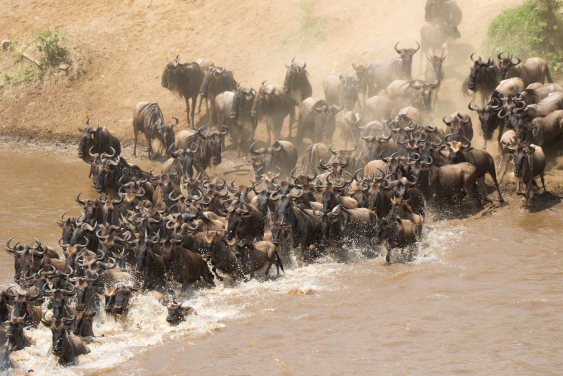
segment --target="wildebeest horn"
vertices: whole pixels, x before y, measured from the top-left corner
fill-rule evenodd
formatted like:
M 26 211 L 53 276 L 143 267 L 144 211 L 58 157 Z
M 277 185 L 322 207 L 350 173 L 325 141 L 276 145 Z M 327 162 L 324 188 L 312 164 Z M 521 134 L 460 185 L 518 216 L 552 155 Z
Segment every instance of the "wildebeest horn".
M 397 53 L 402 53 L 400 52 L 404 51 L 404 47 L 403 49 L 397 49 L 397 47 L 400 42 L 397 42 L 395 46 L 394 47 L 394 48 Z
M 501 57 L 503 53 L 504 52 L 501 52 L 497 55 L 499 62 L 502 60 L 502 57 Z
M 521 59 L 516 55 L 514 53 L 511 59 L 511 64 L 515 66 L 521 63 Z M 515 64 L 512 60 L 512 59 L 515 56 L 518 60 Z
M 80 200 L 80 196 L 82 192 L 80 192 L 77 197 L 76 200 L 79 203 L 83 205 L 86 205 L 87 201 Z
M 94 158 L 96 158 L 101 154 L 97 153 L 98 154 L 92 154 L 92 150 L 94 147 L 93 145 L 89 150 L 89 155 Z
M 418 47 L 415 51 L 415 49 L 411 49 L 412 52 L 415 52 L 419 50 L 421 46 L 420 45 L 416 40 L 415 42 L 417 43 Z
M 224 132 L 218 132 L 219 135 L 225 135 L 227 134 L 229 130 L 227 126 L 223 125 L 222 124 L 222 129 L 226 129 L 225 130 Z
M 203 139 L 207 139 L 210 138 L 203 133 L 203 132 L 205 129 L 205 127 L 203 126 L 198 129 L 197 134 Z
M 472 62 L 477 62 L 473 59 L 473 55 L 477 52 L 473 52 L 470 56 L 470 58 Z
M 475 105 L 472 107 L 473 100 L 471 100 L 468 106 L 468 109 L 472 111 L 479 111 L 479 107 L 476 105 Z
M 462 148 L 466 149 L 471 147 L 471 141 L 467 139 L 464 135 L 462 135 L 460 136 L 466 140 L 468 144 L 467 145 L 463 145 L 463 142 L 462 144 Z
M 329 164 L 324 164 L 323 166 L 323 159 L 321 156 L 321 159 L 320 159 L 318 167 L 323 170 L 327 170 L 330 166 Z
M 452 134 L 448 134 L 447 136 L 446 134 L 445 141 L 448 147 L 452 145 L 450 144 L 453 142 L 449 141 L 448 141 L 450 137 L 451 137 L 455 136 Z
M 329 147 L 329 151 L 334 155 L 336 155 L 341 151 L 339 150 L 333 150 L 332 147 L 332 143 Z
M 445 115 L 442 120 L 443 120 L 443 121 L 446 125 L 451 126 L 451 125 L 453 121 L 454 120 L 449 121 L 449 122 L 445 120 L 448 115 Z
M 260 155 L 260 153 L 254 150 L 254 148 L 255 144 L 259 141 L 255 141 L 251 146 L 250 149 L 250 153 L 254 155 Z

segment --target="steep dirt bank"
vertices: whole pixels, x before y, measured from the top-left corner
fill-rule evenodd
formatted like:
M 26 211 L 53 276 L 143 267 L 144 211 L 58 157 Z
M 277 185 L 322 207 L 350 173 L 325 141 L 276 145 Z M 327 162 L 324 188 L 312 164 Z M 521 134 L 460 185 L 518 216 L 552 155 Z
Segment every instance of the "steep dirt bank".
M 278 1 L 266 2 L 255 0 L 241 2 L 192 0 L 188 1 L 154 0 L 116 1 L 31 1 L 23 3 L 13 0 L 3 2 L 4 16 L 0 20 L 1 39 L 8 39 L 26 34 L 32 34 L 46 25 L 68 31 L 71 39 L 78 44 L 88 58 L 84 74 L 78 80 L 41 88 L 0 90 L 0 135 L 59 140 L 77 137 L 77 126 L 82 126 L 88 116 L 108 127 L 128 144 L 132 139 L 132 110 L 138 101 L 158 100 L 166 119 L 176 115 L 185 123 L 185 103 L 160 86 L 160 79 L 166 60 L 179 54 L 183 63 L 204 56 L 232 70 L 237 81 L 256 87 L 263 81 L 282 84 L 285 72 L 284 64 L 296 56 L 298 61 L 306 60 L 316 96 L 322 96 L 321 80 L 329 73 L 345 73 L 350 63 L 365 63 L 377 58 L 395 58 L 392 46 L 399 40 L 404 47 L 420 39 L 419 29 L 424 23 L 424 1 L 359 1 L 329 0 L 317 2 L 315 14 L 324 20 L 326 39 L 302 45 L 280 45 L 279 41 L 294 29 L 298 12 L 297 1 Z M 446 62 L 446 78 L 440 94 L 442 102 L 435 115 L 437 119 L 446 113 L 466 106 L 466 100 L 461 98 L 459 85 L 468 72 L 468 55 L 480 47 L 489 20 L 494 17 L 506 3 L 479 0 L 474 2 L 459 1 L 465 15 L 460 28 L 462 38 L 458 40 Z M 417 54 L 413 71 L 415 77 L 422 75 Z M 260 124 L 257 137 L 262 139 L 264 127 Z

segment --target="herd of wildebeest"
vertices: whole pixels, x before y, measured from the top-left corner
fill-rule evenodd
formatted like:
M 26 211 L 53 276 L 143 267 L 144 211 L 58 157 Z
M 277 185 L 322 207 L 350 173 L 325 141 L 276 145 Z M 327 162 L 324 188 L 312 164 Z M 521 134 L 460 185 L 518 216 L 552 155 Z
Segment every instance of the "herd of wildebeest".
M 354 247 L 370 258 L 386 252 L 387 262 L 409 262 L 414 256 L 416 242 L 421 241 L 427 208 L 437 199 L 446 210 L 469 196 L 478 208 L 490 193 L 483 177 L 488 173 L 503 204 L 494 158 L 486 150 L 472 147 L 474 134 L 471 116 L 461 110 L 443 117 L 444 128 L 425 123 L 436 108 L 448 41 L 457 38 L 461 12 L 453 0 L 427 0 L 425 25 L 421 31 L 421 46 L 395 49 L 399 57 L 390 61 L 376 60 L 366 65 L 353 64 L 347 74 L 327 76 L 323 82 L 325 100 L 314 97 L 305 64 L 290 62 L 283 85 L 261 83 L 256 90 L 236 83 L 233 73 L 204 59 L 182 64 L 177 57 L 167 63 L 160 84 L 186 100 L 188 129 L 175 133 L 174 124 L 165 121 L 157 102 L 139 102 L 134 111 L 133 124 L 136 152 L 138 132 L 145 134 L 150 159 L 154 156 L 153 143 L 168 157 L 159 175 L 147 172 L 120 157 L 120 141 L 105 128 L 88 124 L 80 129 L 79 157 L 89 164 L 94 186 L 101 195 L 96 199 L 76 198 L 82 214 L 78 217 L 62 216 L 58 224 L 62 231 L 58 250 L 36 240 L 28 246 L 10 239 L 5 250 L 15 258 L 15 285 L 2 288 L 0 304 L 0 342 L 4 347 L 2 368 L 11 368 L 9 354 L 30 345 L 31 340 L 23 329 L 43 324 L 52 329 L 52 353 L 64 364 L 74 364 L 77 356 L 90 352 L 80 337 L 94 337 L 92 323 L 101 308 L 110 316 L 127 317 L 131 297 L 139 293 L 149 293 L 168 307 L 167 321 L 174 326 L 196 311 L 174 301 L 173 287 L 180 287 L 182 292 L 197 281 L 200 288 L 215 286 L 214 280 L 228 275 L 236 281 L 247 281 L 255 272 L 275 265 L 278 273 L 288 259 L 308 263 L 326 254 L 340 257 Z M 498 127 L 501 182 L 512 160 L 516 177 L 524 184 L 526 205 L 538 175 L 544 188 L 545 155 L 556 157 L 563 128 L 563 86 L 552 82 L 545 60 L 538 57 L 523 62 L 516 56 L 498 53 L 498 61 L 472 56 L 471 72 L 462 90 L 473 97 L 467 108 L 477 113 L 485 145 Z M 220 164 L 226 136 L 240 153 L 249 151 L 247 171 L 254 179 L 246 185 L 206 174 L 207 167 Z M 424 80 L 411 78 L 412 57 L 422 48 L 421 54 L 430 53 Z M 198 95 L 208 108 L 209 125 L 195 130 L 194 114 Z M 258 149 L 253 139 L 258 123 L 266 125 L 269 143 Z M 332 148 L 337 114 L 342 114 L 340 138 L 347 145 L 342 149 Z M 289 115 L 289 135 L 282 141 L 282 124 Z M 222 176 L 244 174 L 240 166 Z

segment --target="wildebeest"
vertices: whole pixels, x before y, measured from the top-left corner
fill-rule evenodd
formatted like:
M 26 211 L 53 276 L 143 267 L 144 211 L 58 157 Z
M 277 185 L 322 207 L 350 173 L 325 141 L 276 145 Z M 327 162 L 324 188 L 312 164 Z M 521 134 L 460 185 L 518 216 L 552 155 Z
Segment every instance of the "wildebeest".
M 171 277 L 178 283 L 182 284 L 182 291 L 186 291 L 190 284 L 194 283 L 202 279 L 213 287 L 215 287 L 214 278 L 207 264 L 200 255 L 181 246 L 183 239 L 166 239 L 162 248 L 162 254 L 165 265 L 166 272 L 171 274 Z
M 87 337 L 95 337 L 94 333 L 92 328 L 93 326 L 92 322 L 97 312 L 81 311 L 77 311 L 76 316 L 74 320 L 73 331 L 74 336 Z
M 538 57 L 530 58 L 523 63 L 518 56 L 508 54 L 508 56 L 502 59 L 502 52 L 498 55 L 499 75 L 499 80 L 505 80 L 514 77 L 518 77 L 522 79 L 526 87 L 531 84 L 538 82 L 543 84 L 546 78 L 549 83 L 553 83 L 547 63 L 544 59 Z M 517 60 L 516 62 L 512 61 L 514 56 L 516 56 Z
M 31 346 L 31 341 L 29 337 L 24 333 L 24 322 L 22 317 L 12 317 L 9 323 L 8 328 L 6 335 L 7 340 L 6 349 L 9 351 L 18 351 L 23 349 L 26 347 Z
M 563 91 L 563 85 L 554 83 L 544 84 L 535 83 L 528 86 L 527 88 L 520 92 L 518 94 L 514 99 L 524 101 L 525 105 L 537 103 L 549 95 L 555 92 L 559 91 Z
M 286 65 L 287 70 L 283 86 L 283 90 L 293 101 L 295 106 L 299 107 L 303 100 L 312 96 L 312 87 L 307 76 L 308 76 L 306 69 L 306 60 L 302 66 L 294 61 L 295 57 L 289 66 Z M 289 137 L 291 138 L 292 124 L 290 120 L 289 127 Z
M 236 238 L 240 241 L 244 239 L 248 241 L 261 240 L 264 234 L 264 220 L 261 213 L 256 209 L 242 200 L 235 200 L 227 210 L 228 212 L 225 228 L 227 241 Z
M 274 244 L 268 241 L 260 241 L 255 243 L 247 243 L 242 245 L 238 244 L 238 250 L 241 255 L 241 263 L 246 274 L 250 274 L 250 279 L 254 279 L 254 273 L 262 269 L 267 263 L 267 267 L 265 271 L 265 275 L 268 275 L 269 270 L 274 263 L 276 266 L 278 276 L 279 274 L 280 267 L 283 272 L 283 265 L 279 255 Z
M 76 364 L 76 357 L 90 353 L 89 347 L 84 344 L 81 339 L 70 334 L 66 327 L 72 323 L 72 320 L 68 319 L 57 319 L 52 324 L 50 323 L 46 326 L 50 326 L 52 333 L 52 342 L 51 353 L 58 358 L 58 362 L 62 365 L 67 365 Z
M 471 141 L 473 138 L 473 132 L 472 123 L 471 119 L 468 114 L 458 111 L 454 113 L 449 115 L 445 115 L 442 120 L 446 126 L 446 134 L 452 134 L 455 141 L 462 141 L 461 136 L 464 136 L 467 140 Z M 446 120 L 446 117 L 449 117 L 449 121 Z
M 483 61 L 480 56 L 477 61 L 473 59 L 474 51 L 470 57 L 473 63 L 469 76 L 463 81 L 462 90 L 464 95 L 468 96 L 471 94 L 466 89 L 473 91 L 473 100 L 475 100 L 478 93 L 480 95 L 481 107 L 484 107 L 486 102 L 499 83 L 498 77 L 499 71 L 493 59 L 492 62 L 489 56 L 487 62 Z
M 526 143 L 520 143 L 518 146 L 514 147 L 509 144 L 507 148 L 508 153 L 512 154 L 515 167 L 514 176 L 519 179 L 518 183 L 517 194 L 525 196 L 525 205 L 527 207 L 532 185 L 536 185 L 534 178 L 540 176 L 544 192 L 546 192 L 544 177 L 546 162 L 545 156 L 541 147 L 534 145 L 529 145 Z M 526 185 L 526 190 L 524 194 L 520 193 L 521 186 L 522 182 Z
M 469 196 L 476 201 L 478 206 L 482 205 L 479 197 L 474 190 L 476 178 L 476 167 L 466 162 L 453 165 L 447 165 L 439 167 L 431 163 L 422 162 L 428 172 L 428 178 L 427 187 L 422 187 L 426 196 L 433 201 L 439 198 L 455 198 L 456 202 L 460 203 L 464 192 Z
M 246 88 L 238 86 L 235 92 L 227 91 L 220 94 L 215 98 L 215 106 L 219 123 L 227 126 L 234 144 L 238 146 L 239 156 L 242 145 L 248 145 L 253 142 L 255 131 L 257 124 L 257 119 L 251 117 L 251 111 L 256 92 L 252 87 Z
M 273 172 L 279 168 L 281 178 L 285 178 L 289 177 L 291 172 L 296 166 L 298 158 L 298 154 L 296 148 L 291 142 L 285 141 L 275 141 L 270 147 L 266 148 L 254 149 L 256 142 L 251 145 L 250 152 L 252 155 L 259 156 L 261 162 L 259 162 L 262 173 Z
M 216 231 L 218 232 L 206 234 L 207 244 L 208 244 L 207 257 L 210 259 L 213 266 L 212 271 L 219 280 L 223 282 L 224 278 L 218 274 L 217 269 L 218 269 L 224 274 L 228 274 L 237 280 L 246 280 L 242 264 L 235 253 L 233 252 L 236 241 L 234 238 L 228 239 L 222 231 Z
M 430 49 L 434 55 L 437 49 L 443 51 L 450 48 L 448 46 L 452 39 L 459 39 L 461 35 L 452 17 L 448 18 L 449 19 L 435 21 L 435 23 L 428 23 L 423 26 L 420 31 L 421 37 L 421 50 L 420 61 L 422 66 L 422 57 L 425 56 Z
M 376 60 L 371 63 L 369 69 L 366 69 L 366 75 L 369 88 L 369 97 L 376 95 L 376 88 L 381 89 L 385 88 L 393 81 L 399 79 L 410 80 L 412 77 L 412 63 L 413 55 L 421 48 L 417 41 L 418 48 L 407 48 L 397 49 L 398 43 L 394 47 L 395 51 L 401 56 L 390 61 L 380 60 Z
M 330 105 L 337 105 L 349 111 L 354 110 L 355 104 L 358 100 L 358 95 L 356 86 L 354 80 L 358 80 L 357 79 L 343 75 L 328 75 L 323 81 L 323 86 L 326 102 Z
M 205 170 L 209 167 L 211 163 L 215 166 L 220 164 L 222 160 L 221 151 L 222 137 L 228 133 L 228 128 L 222 126 L 223 131 L 206 132 L 202 126 L 198 131 L 185 130 L 180 132 L 176 135 L 175 143 L 174 145 L 176 150 L 180 149 L 187 150 L 197 150 L 193 156 L 193 167 L 204 176 L 208 176 Z
M 538 117 L 533 120 L 531 126 L 533 138 L 533 142 L 544 150 L 549 145 L 560 139 L 563 134 L 563 110 L 558 110 L 550 113 L 544 117 Z
M 217 114 L 215 110 L 216 105 L 215 100 L 216 96 L 226 91 L 233 91 L 237 89 L 237 84 L 231 71 L 225 71 L 225 67 L 220 68 L 216 68 L 213 63 L 211 63 L 207 72 L 206 71 L 201 85 L 199 94 L 202 98 L 209 99 L 210 106 L 208 116 L 209 114 L 209 127 L 217 124 Z M 223 125 L 225 123 L 219 123 L 219 125 Z
M 429 64 L 427 64 L 427 68 L 425 74 L 425 78 L 426 82 L 433 83 L 438 83 L 438 85 L 435 89 L 433 100 L 433 106 L 434 108 L 437 102 L 440 85 L 444 78 L 444 71 L 442 65 L 447 56 L 442 53 L 442 56 L 430 55 L 428 57 Z
M 178 304 L 174 302 L 167 305 L 167 314 L 166 321 L 171 325 L 177 325 L 181 322 L 186 320 L 186 316 L 197 315 L 197 313 L 195 309 L 189 306 L 182 304 Z
M 179 55 L 174 59 L 170 60 L 167 64 L 164 70 L 161 81 L 161 86 L 171 91 L 185 100 L 186 104 L 187 120 L 188 127 L 190 124 L 190 110 L 189 99 L 192 98 L 191 121 L 192 128 L 195 128 L 195 117 L 194 115 L 199 91 L 204 78 L 204 70 L 195 62 L 179 64 Z
M 396 216 L 391 216 L 380 219 L 378 218 L 375 225 L 375 236 L 374 240 L 376 244 L 380 244 L 386 241 L 387 251 L 386 259 L 387 263 L 402 262 L 412 261 L 413 257 L 413 251 L 411 248 L 416 242 L 416 225 L 409 220 L 397 218 Z M 392 258 L 392 249 L 397 248 L 401 249 L 401 257 L 397 261 Z
M 168 153 L 169 149 L 174 143 L 174 132 L 173 127 L 178 124 L 178 119 L 174 117 L 172 118 L 176 120 L 176 124 L 172 124 L 169 122 L 165 124 L 163 116 L 159 106 L 157 102 L 139 102 L 135 108 L 133 116 L 133 128 L 135 140 L 134 147 L 133 156 L 136 157 L 137 138 L 139 132 L 144 134 L 147 142 L 149 159 L 151 159 L 152 147 L 152 140 L 157 139 L 160 143 L 164 151 Z
M 78 128 L 78 131 L 81 132 L 81 137 L 78 148 L 78 157 L 86 162 L 90 162 L 92 159 L 90 152 L 94 154 L 103 154 L 101 153 L 113 154 L 112 147 L 115 151 L 115 156 L 119 155 L 121 151 L 120 140 L 107 130 L 105 126 L 101 127 L 99 125 L 99 121 L 96 127 L 90 126 L 88 118 L 86 125 L 83 129 Z
M 301 170 L 303 174 L 307 175 L 316 174 L 316 164 L 320 159 L 329 160 L 331 157 L 331 153 L 328 147 L 323 143 L 318 143 L 312 145 L 308 147 L 302 159 L 302 163 Z
M 534 118 L 545 116 L 552 112 L 563 109 L 563 91 L 558 91 L 560 92 L 555 92 L 549 95 L 537 103 L 528 105 L 524 107 L 518 108 L 514 108 L 513 111 L 523 122 L 530 123 Z M 515 100 L 516 105 L 517 104 L 522 101 Z
M 315 98 L 309 97 L 302 102 L 299 107 L 299 117 L 297 134 L 295 138 L 296 142 L 302 142 L 304 137 L 310 138 L 313 143 L 326 142 L 331 143 L 333 134 L 336 127 L 336 122 L 335 118 L 337 113 L 343 109 L 333 105 L 329 106 L 325 100 L 319 100 Z
M 363 101 L 361 103 L 362 107 L 365 105 L 366 99 L 368 92 L 368 80 L 366 75 L 372 64 L 363 65 L 359 65 L 353 64 L 347 73 L 347 77 L 348 76 L 353 78 L 357 88 L 358 94 L 362 94 Z
M 484 148 L 486 149 L 487 141 L 491 139 L 495 130 L 500 127 L 499 132 L 498 138 L 499 148 L 500 146 L 500 140 L 502 136 L 505 122 L 504 123 L 504 119 L 499 118 L 498 115 L 499 108 L 489 104 L 484 107 L 477 106 L 477 105 L 472 106 L 472 100 L 468 106 L 469 110 L 477 112 L 480 121 L 481 129 L 483 133 L 483 137 L 485 142 Z M 500 107 L 500 103 L 496 97 L 493 103 L 497 103 Z
M 432 23 L 439 20 L 443 20 L 448 19 L 452 16 L 456 25 L 460 24 L 462 20 L 462 12 L 455 0 L 427 0 L 425 8 L 425 21 Z
M 285 118 L 289 115 L 289 124 L 295 123 L 295 106 L 291 97 L 283 91 L 282 87 L 275 85 L 264 86 L 265 80 L 261 85 L 254 100 L 251 112 L 252 117 L 266 122 L 268 137 L 267 143 L 270 144 L 272 138 L 279 139 L 281 135 L 281 129 Z

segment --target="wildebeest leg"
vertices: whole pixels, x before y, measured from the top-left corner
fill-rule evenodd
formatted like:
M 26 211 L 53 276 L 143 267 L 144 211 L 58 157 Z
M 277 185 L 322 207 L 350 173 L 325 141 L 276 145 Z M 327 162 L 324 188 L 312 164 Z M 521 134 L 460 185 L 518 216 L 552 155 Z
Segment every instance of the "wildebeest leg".
M 525 195 L 525 206 L 528 206 L 530 191 L 531 193 L 532 184 L 534 181 L 533 177 L 532 179 L 531 177 L 527 183 L 527 185 Z
M 501 184 L 507 171 L 508 167 L 508 166 L 510 163 L 510 159 L 507 154 L 503 154 L 501 157 L 501 162 L 499 168 L 499 174 L 502 169 L 503 169 L 502 165 L 504 161 L 504 170 L 501 178 L 499 184 Z
M 291 139 L 292 137 L 292 124 L 296 122 L 295 115 L 295 106 L 293 106 L 290 110 L 289 117 L 290 115 L 289 122 L 289 129 L 288 138 Z
M 151 160 L 152 146 L 151 138 L 146 134 L 145 136 L 147 144 L 148 150 L 149 160 Z
M 210 272 L 208 268 L 207 267 L 203 274 L 203 279 L 213 287 L 215 287 L 214 278 L 213 274 Z
M 274 136 L 273 127 L 273 123 L 271 119 L 267 119 L 266 122 L 267 131 L 268 137 L 267 144 L 270 145 L 271 145 L 271 141 L 273 134 Z
M 499 126 L 498 143 L 499 150 L 501 153 L 503 152 L 501 143 L 501 139 L 503 134 L 504 126 L 504 122 L 500 122 L 502 123 Z
M 190 124 L 190 107 L 189 102 L 190 98 L 189 97 L 185 97 L 186 107 L 187 119 L 187 123 L 189 127 Z M 197 103 L 197 96 L 195 99 L 196 102 L 194 102 L 194 98 L 192 96 L 192 119 L 194 118 L 195 106 Z M 195 129 L 195 124 L 192 124 L 192 128 Z
M 214 266 L 213 265 L 212 271 L 215 275 L 220 281 L 223 281 L 223 277 L 222 277 L 218 274 L 217 269 L 219 266 L 223 266 L 224 265 L 224 261 L 222 261 Z
M 134 144 L 134 148 L 133 157 L 136 157 L 136 149 L 137 145 L 138 133 L 136 130 L 134 133 L 134 139 L 135 137 Z
M 541 181 L 544 191 L 544 193 L 547 193 L 546 186 L 545 188 L 544 172 L 543 172 L 541 173 L 540 174 Z

